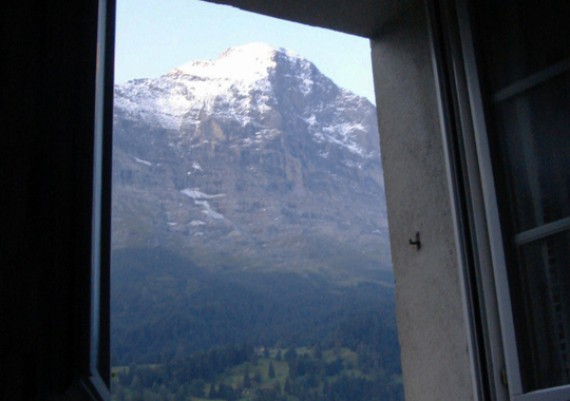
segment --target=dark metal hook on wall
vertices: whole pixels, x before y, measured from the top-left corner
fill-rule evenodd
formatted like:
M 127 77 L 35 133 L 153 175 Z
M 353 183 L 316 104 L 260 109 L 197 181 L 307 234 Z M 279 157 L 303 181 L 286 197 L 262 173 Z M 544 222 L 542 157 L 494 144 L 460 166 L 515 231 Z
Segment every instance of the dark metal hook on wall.
M 410 245 L 414 245 L 416 246 L 416 250 L 420 250 L 421 249 L 421 245 L 420 234 L 421 233 L 417 232 L 416 231 L 415 240 L 414 242 L 412 239 L 409 239 L 409 243 Z

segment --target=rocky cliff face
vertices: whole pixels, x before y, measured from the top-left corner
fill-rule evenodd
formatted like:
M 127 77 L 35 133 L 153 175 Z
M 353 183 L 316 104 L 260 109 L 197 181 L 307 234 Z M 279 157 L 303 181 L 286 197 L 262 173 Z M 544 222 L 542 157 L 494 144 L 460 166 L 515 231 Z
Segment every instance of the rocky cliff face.
M 283 49 L 277 50 L 263 44 L 251 44 L 226 50 L 217 60 L 191 62 L 155 79 L 138 79 L 115 88 L 113 199 L 113 248 L 162 247 L 190 257 L 201 266 L 216 269 L 274 269 L 321 273 L 344 279 L 349 271 L 367 273 L 379 268 L 389 269 L 388 238 L 375 109 L 367 100 L 337 86 L 308 61 Z

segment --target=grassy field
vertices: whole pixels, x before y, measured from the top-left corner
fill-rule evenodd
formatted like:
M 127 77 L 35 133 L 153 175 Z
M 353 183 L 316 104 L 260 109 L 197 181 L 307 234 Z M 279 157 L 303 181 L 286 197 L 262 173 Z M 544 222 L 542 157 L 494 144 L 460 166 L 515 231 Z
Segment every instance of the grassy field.
M 203 382 L 203 396 L 184 396 L 184 401 L 213 401 L 217 398 L 210 398 L 213 385 L 215 393 L 221 386 L 230 386 L 235 392 L 235 401 L 251 401 L 259 397 L 260 392 L 266 391 L 275 394 L 282 394 L 279 399 L 290 401 L 296 401 L 297 398 L 286 392 L 287 382 L 290 387 L 295 381 L 291 374 L 289 362 L 285 360 L 287 351 L 275 348 L 265 349 L 255 350 L 255 358 L 227 369 L 222 373 L 216 375 L 215 379 L 208 383 Z M 320 358 L 315 350 L 307 347 L 300 347 L 295 349 L 296 361 L 304 360 L 318 363 L 322 366 L 341 362 L 342 367 L 337 373 L 331 374 L 327 373 L 326 380 L 322 369 L 313 388 L 320 392 L 324 391 L 325 381 L 329 387 L 342 377 L 349 377 L 355 379 L 363 379 L 374 381 L 382 379 L 382 382 L 386 382 L 386 377 L 382 373 L 379 377 L 378 371 L 365 373 L 358 366 L 358 356 L 355 352 L 347 348 L 337 348 L 321 351 Z M 159 398 L 158 393 L 153 392 L 159 387 L 154 385 L 152 389 L 143 390 L 141 401 L 152 401 L 173 400 L 176 398 Z M 139 401 L 137 397 L 133 398 L 131 391 L 128 387 L 122 387 L 121 392 L 122 397 L 114 394 L 113 401 Z M 129 373 L 129 366 L 117 366 L 112 368 L 113 380 L 117 384 L 117 375 Z M 136 370 L 145 370 L 149 372 L 158 372 L 162 365 L 138 365 Z M 401 383 L 401 377 L 392 377 L 387 380 L 395 385 Z M 246 375 L 249 379 L 249 385 L 244 384 Z M 273 375 L 270 375 L 270 365 L 273 365 Z M 171 386 L 171 391 L 176 391 Z
M 288 362 L 283 359 L 277 360 L 278 348 L 270 348 L 268 357 L 263 356 L 263 352 L 258 352 L 258 359 L 254 363 L 250 362 L 244 363 L 236 366 L 224 374 L 219 376 L 216 384 L 224 383 L 234 388 L 238 388 L 242 387 L 246 370 L 248 370 L 248 374 L 252 383 L 251 387 L 249 391 L 245 390 L 242 397 L 238 400 L 246 401 L 251 398 L 247 395 L 257 389 L 271 389 L 278 385 L 282 390 L 289 375 L 289 367 Z M 357 361 L 357 357 L 356 353 L 347 348 L 342 348 L 337 351 L 331 350 L 323 351 L 322 356 L 323 362 L 330 363 L 334 361 L 340 356 L 345 367 L 342 373 L 356 377 L 363 376 L 362 372 L 355 368 Z M 314 357 L 314 351 L 306 347 L 298 347 L 296 353 L 298 358 L 306 355 L 310 357 Z M 269 364 L 273 364 L 275 376 L 273 378 L 269 377 Z M 208 398 L 191 397 L 192 401 L 213 401 Z M 209 394 L 209 385 L 206 388 L 206 394 Z M 282 358 L 286 351 L 281 349 Z M 260 378 L 260 383 L 255 379 Z M 336 378 L 331 377 L 332 381 Z

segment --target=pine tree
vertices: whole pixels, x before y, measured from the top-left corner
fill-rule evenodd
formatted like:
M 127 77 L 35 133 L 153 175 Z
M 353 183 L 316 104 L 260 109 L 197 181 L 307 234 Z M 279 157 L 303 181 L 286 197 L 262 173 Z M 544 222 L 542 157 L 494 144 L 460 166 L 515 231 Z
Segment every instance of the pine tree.
M 251 363 L 253 366 L 257 366 L 258 365 L 259 357 L 256 352 L 253 352 L 251 355 L 250 359 Z
M 292 385 L 290 380 L 288 376 L 286 380 L 286 382 L 285 380 L 283 391 L 287 394 L 292 394 Z
M 275 378 L 275 370 L 272 362 L 269 363 L 268 373 L 268 377 L 271 379 Z
M 320 342 L 317 342 L 314 348 L 314 358 L 318 359 L 316 360 L 321 360 L 323 356 L 322 349 Z
M 254 376 L 255 383 L 259 385 L 260 384 L 263 382 L 262 376 L 260 371 L 256 370 Z
M 251 380 L 249 374 L 249 366 L 246 366 L 245 371 L 244 369 L 243 383 L 242 387 L 245 388 L 250 388 L 251 386 Z
M 273 389 L 277 395 L 281 395 L 282 393 L 282 388 L 280 382 L 278 381 L 273 385 Z
M 327 380 L 325 378 L 322 390 L 323 395 L 325 399 L 331 398 L 329 397 L 330 389 L 329 384 Z
M 214 382 L 213 381 L 210 385 L 209 394 L 208 392 L 208 397 L 209 399 L 213 399 L 217 398 L 217 396 L 216 387 Z
M 341 353 L 342 347 L 341 343 L 339 339 L 336 339 L 334 345 L 333 351 L 335 356 L 339 356 Z

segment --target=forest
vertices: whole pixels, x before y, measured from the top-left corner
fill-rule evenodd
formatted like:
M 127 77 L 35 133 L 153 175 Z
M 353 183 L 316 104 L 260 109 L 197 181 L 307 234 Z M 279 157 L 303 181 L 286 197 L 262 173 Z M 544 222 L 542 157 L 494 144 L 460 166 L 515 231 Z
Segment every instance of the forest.
M 201 401 L 205 400 L 342 401 L 380 401 L 403 400 L 403 395 L 393 299 L 393 287 L 383 284 L 391 279 L 384 275 L 376 282 L 334 283 L 316 275 L 289 274 L 281 272 L 260 273 L 208 272 L 173 254 L 156 249 L 152 250 L 132 250 L 114 253 L 112 320 L 113 401 Z M 156 270 L 155 265 L 165 266 Z

